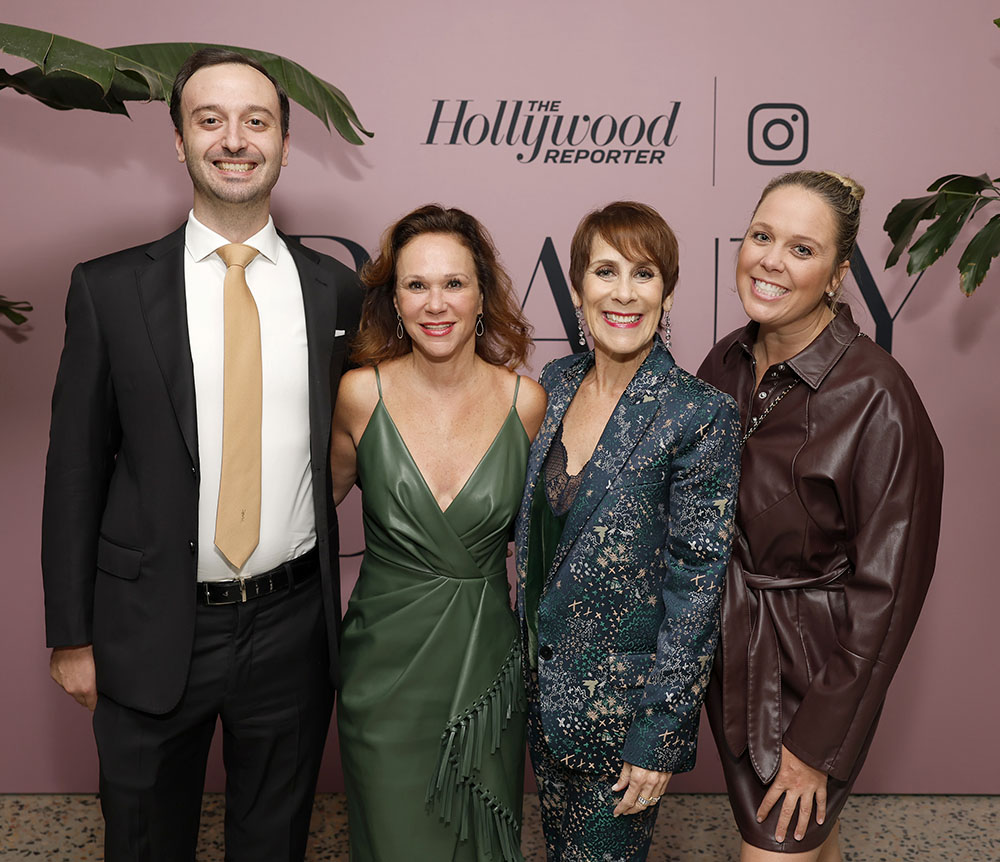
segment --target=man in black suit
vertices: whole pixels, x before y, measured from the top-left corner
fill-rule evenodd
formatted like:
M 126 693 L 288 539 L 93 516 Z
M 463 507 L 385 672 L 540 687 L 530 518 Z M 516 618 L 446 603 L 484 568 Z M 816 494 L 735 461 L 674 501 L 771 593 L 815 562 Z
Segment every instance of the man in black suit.
M 217 719 L 222 718 L 226 772 L 226 858 L 269 861 L 302 859 L 318 770 L 337 682 L 338 538 L 329 477 L 330 418 L 350 332 L 357 327 L 361 293 L 354 272 L 276 232 L 270 216 L 270 194 L 288 155 L 288 97 L 262 67 L 244 56 L 210 48 L 190 56 L 176 78 L 171 105 L 179 161 L 186 163 L 194 188 L 194 204 L 186 225 L 154 242 L 76 266 L 68 295 L 66 339 L 55 387 L 44 497 L 42 557 L 52 678 L 94 714 L 108 860 L 194 860 L 207 754 Z M 237 302 L 250 317 L 230 317 Z

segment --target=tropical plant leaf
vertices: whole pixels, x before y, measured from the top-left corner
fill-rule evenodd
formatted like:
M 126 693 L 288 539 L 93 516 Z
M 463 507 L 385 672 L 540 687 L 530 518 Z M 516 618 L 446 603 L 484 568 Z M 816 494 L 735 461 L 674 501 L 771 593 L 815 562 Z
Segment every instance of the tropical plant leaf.
M 986 206 L 992 203 L 996 203 L 999 199 L 997 197 L 989 196 L 980 196 L 975 205 L 972 211 L 970 218 L 974 217 L 978 212 Z M 995 179 L 994 183 L 998 181 Z
M 993 184 L 988 175 L 984 173 L 978 176 L 955 174 L 947 175 L 938 179 L 928 187 L 927 191 L 933 192 L 942 191 L 959 194 L 969 194 L 976 195 Z
M 7 87 L 34 98 L 51 107 L 64 110 L 78 108 L 128 115 L 125 102 L 159 100 L 169 102 L 171 86 L 177 71 L 187 57 L 206 43 L 160 43 L 125 46 L 107 50 L 40 30 L 0 23 L 0 52 L 24 58 L 35 67 L 14 74 L 0 68 L 0 89 Z M 352 105 L 342 91 L 311 73 L 298 63 L 276 54 L 234 46 L 222 46 L 256 58 L 288 92 L 289 97 L 320 118 L 328 130 L 333 126 L 342 137 L 354 144 L 365 143 L 360 135 L 373 136 L 360 122 Z
M 29 302 L 8 300 L 5 296 L 0 295 L 0 315 L 4 315 L 16 325 L 21 325 L 27 320 L 26 316 L 19 312 L 29 312 L 33 310 L 33 306 Z
M 83 76 L 63 71 L 45 75 L 37 68 L 30 68 L 13 76 L 0 68 L 0 88 L 9 87 L 20 93 L 29 95 L 51 108 L 62 110 L 77 108 L 124 115 L 129 115 L 123 100 L 119 95 L 119 88 L 104 93 L 99 84 Z M 136 93 L 130 100 L 147 100 L 148 89 L 135 83 Z
M 970 297 L 984 279 L 993 259 L 1000 253 L 1000 214 L 993 216 L 976 234 L 963 252 L 958 265 L 961 290 Z
M 919 222 L 934 217 L 939 196 L 935 194 L 919 198 L 902 200 L 895 205 L 886 217 L 883 227 L 894 244 L 884 267 L 888 269 L 897 263 L 902 253 L 910 242 Z
M 356 144 L 364 143 L 357 131 L 370 137 L 373 135 L 362 126 L 353 107 L 343 92 L 331 84 L 313 75 L 301 65 L 279 55 L 253 49 L 225 45 L 219 46 L 245 54 L 259 61 L 285 89 L 289 97 L 320 118 L 328 130 L 331 123 L 346 140 Z M 156 43 L 118 47 L 111 50 L 144 66 L 168 69 L 170 82 L 166 85 L 167 101 L 175 73 L 190 54 L 206 45 L 202 43 Z
M 910 246 L 907 272 L 912 275 L 927 268 L 951 248 L 979 198 L 963 194 L 958 195 L 947 192 L 939 192 L 935 211 L 938 216 L 926 230 L 923 236 Z

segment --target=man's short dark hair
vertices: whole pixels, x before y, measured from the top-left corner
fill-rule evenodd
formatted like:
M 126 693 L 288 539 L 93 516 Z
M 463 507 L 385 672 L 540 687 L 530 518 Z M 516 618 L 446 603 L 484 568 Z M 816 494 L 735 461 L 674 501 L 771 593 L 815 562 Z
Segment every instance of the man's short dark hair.
M 220 47 L 205 47 L 193 53 L 187 58 L 175 77 L 170 98 L 170 116 L 177 132 L 183 136 L 181 111 L 181 93 L 187 82 L 194 73 L 203 68 L 223 64 L 241 64 L 251 67 L 266 77 L 275 88 L 279 100 L 282 137 L 287 136 L 289 128 L 289 98 L 283 88 L 260 62 L 241 53 Z

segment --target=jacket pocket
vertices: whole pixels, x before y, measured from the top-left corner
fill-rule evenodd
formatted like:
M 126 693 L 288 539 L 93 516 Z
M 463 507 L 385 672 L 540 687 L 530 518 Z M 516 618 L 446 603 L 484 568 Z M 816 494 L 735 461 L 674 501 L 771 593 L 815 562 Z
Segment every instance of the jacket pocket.
M 97 567 L 99 571 L 125 580 L 134 580 L 139 577 L 141 560 L 144 553 L 140 550 L 126 547 L 99 536 L 97 552 Z
M 610 685 L 619 688 L 640 688 L 645 686 L 652 670 L 655 659 L 655 654 L 647 653 L 619 653 L 609 655 L 608 662 L 608 681 Z

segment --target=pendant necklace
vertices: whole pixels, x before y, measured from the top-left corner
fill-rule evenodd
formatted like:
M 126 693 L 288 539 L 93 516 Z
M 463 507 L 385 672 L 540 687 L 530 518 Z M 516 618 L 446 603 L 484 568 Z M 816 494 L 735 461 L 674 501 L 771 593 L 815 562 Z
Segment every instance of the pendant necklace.
M 740 442 L 741 447 L 745 446 L 749 438 L 757 429 L 761 424 L 765 418 L 782 399 L 799 383 L 799 379 L 796 378 L 772 400 L 770 404 L 756 417 L 751 420 Z

